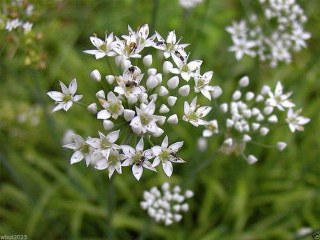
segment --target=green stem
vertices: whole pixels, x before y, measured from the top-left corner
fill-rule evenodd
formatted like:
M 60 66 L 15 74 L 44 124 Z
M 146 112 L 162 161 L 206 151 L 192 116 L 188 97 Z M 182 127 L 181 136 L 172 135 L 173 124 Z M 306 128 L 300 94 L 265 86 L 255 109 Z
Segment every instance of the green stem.
M 151 18 L 150 28 L 150 32 L 153 33 L 155 29 L 156 21 L 158 13 L 159 5 L 160 1 L 158 0 L 153 0 L 153 6 Z

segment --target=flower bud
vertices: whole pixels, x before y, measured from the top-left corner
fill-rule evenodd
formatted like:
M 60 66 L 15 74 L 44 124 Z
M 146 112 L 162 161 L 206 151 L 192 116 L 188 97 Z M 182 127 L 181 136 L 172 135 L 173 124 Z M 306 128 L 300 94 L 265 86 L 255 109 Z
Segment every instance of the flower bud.
M 232 98 L 235 102 L 236 101 L 240 99 L 241 97 L 241 92 L 238 90 L 237 90 L 233 93 Z
M 174 106 L 177 100 L 177 97 L 173 96 L 169 96 L 167 99 L 168 105 L 170 106 Z
M 164 104 L 163 103 L 160 107 L 159 112 L 162 113 L 166 113 L 170 111 L 168 107 Z
M 178 118 L 176 114 L 172 115 L 167 119 L 167 121 L 168 123 L 173 124 L 177 124 L 178 122 Z
M 277 141 L 277 147 L 279 151 L 283 151 L 287 146 L 287 143 L 279 141 L 278 143 Z
M 145 56 L 143 59 L 143 63 L 146 67 L 147 65 L 147 67 L 152 65 L 152 55 L 148 54 L 150 55 Z
M 173 68 L 173 64 L 169 61 L 165 61 L 163 64 L 163 71 L 165 74 L 170 73 Z
M 210 92 L 212 97 L 212 98 L 216 99 L 217 98 L 222 94 L 222 90 L 221 87 L 217 86 L 213 86 L 213 90 Z
M 101 81 L 101 75 L 99 71 L 98 70 L 94 70 L 90 73 L 90 77 L 94 80 L 97 81 Z
M 242 77 L 239 81 L 239 86 L 242 87 L 247 87 L 249 84 L 249 80 L 248 76 L 246 76 Z
M 127 121 L 131 121 L 135 115 L 135 111 L 129 109 L 125 109 L 124 112 L 124 119 Z
M 269 129 L 265 127 L 262 127 L 260 130 L 260 134 L 263 136 L 267 135 L 269 131 Z
M 220 105 L 220 110 L 224 113 L 226 113 L 228 110 L 228 104 L 226 103 L 224 103 Z
M 164 96 L 168 94 L 170 92 L 163 86 L 161 86 L 159 90 L 159 96 Z
M 243 141 L 246 142 L 250 142 L 252 138 L 248 135 L 246 134 L 244 135 L 243 136 Z
M 171 78 L 167 81 L 167 86 L 171 89 L 175 89 L 179 84 L 179 77 L 177 76 L 175 76 Z
M 257 162 L 257 158 L 253 155 L 249 155 L 247 158 L 248 163 L 251 164 L 255 164 L 253 163 Z
M 234 121 L 230 119 L 227 119 L 226 124 L 227 128 L 231 128 L 234 124 Z
M 278 121 L 278 119 L 276 115 L 271 115 L 268 119 L 269 122 L 273 123 L 277 123 Z
M 188 96 L 188 95 L 190 91 L 190 86 L 189 85 L 185 85 L 181 87 L 180 87 L 178 91 L 178 92 L 180 95 L 185 97 Z
M 254 97 L 255 96 L 253 92 L 247 92 L 245 97 L 247 101 L 251 101 Z
M 206 138 L 202 137 L 200 137 L 197 141 L 197 147 L 199 151 L 203 152 L 207 149 L 208 145 Z M 187 198 L 187 193 L 186 196 Z
M 114 83 L 115 79 L 116 78 L 112 75 L 107 75 L 105 78 L 107 82 L 111 85 Z
M 229 138 L 225 140 L 224 143 L 225 144 L 230 147 L 233 145 L 233 139 L 231 138 Z
M 267 115 L 271 114 L 273 111 L 273 107 L 272 106 L 268 106 L 264 108 L 263 111 L 264 114 Z
M 147 70 L 147 74 L 150 76 L 153 76 L 157 74 L 157 69 L 153 68 L 151 68 Z
M 149 99 L 154 101 L 155 103 L 158 97 L 158 94 L 153 94 L 149 96 Z
M 113 128 L 114 127 L 114 123 L 112 121 L 108 120 L 104 120 L 103 122 L 103 126 L 105 130 L 109 130 Z
M 96 95 L 97 98 L 105 99 L 105 94 L 103 90 L 101 90 L 97 92 Z
M 158 85 L 158 81 L 156 77 L 153 75 L 151 75 L 147 80 L 146 85 L 148 89 L 152 89 L 156 87 Z
M 87 110 L 91 113 L 96 114 L 97 112 L 97 104 L 95 103 L 91 103 L 93 104 L 88 105 Z

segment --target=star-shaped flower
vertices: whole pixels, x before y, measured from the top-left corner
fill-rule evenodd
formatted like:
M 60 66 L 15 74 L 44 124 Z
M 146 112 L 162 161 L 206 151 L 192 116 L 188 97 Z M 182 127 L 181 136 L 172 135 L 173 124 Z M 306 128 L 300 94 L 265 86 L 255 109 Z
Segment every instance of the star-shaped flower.
M 200 106 L 202 107 L 197 106 L 197 97 L 195 97 L 189 106 L 188 102 L 186 102 L 184 104 L 184 116 L 181 118 L 185 121 L 189 122 L 193 125 L 197 127 L 200 125 L 205 125 L 208 123 L 200 118 L 202 118 L 204 117 L 211 111 L 212 107 L 206 106 Z
M 162 146 L 156 146 L 152 147 L 152 150 L 155 156 L 155 159 L 152 165 L 154 167 L 155 167 L 161 163 L 164 171 L 167 176 L 169 177 L 172 175 L 173 169 L 172 163 L 181 163 L 185 162 L 184 160 L 177 156 L 177 153 L 183 145 L 183 142 L 177 142 L 173 144 L 171 144 L 168 148 L 168 137 L 166 136 L 163 141 L 161 145 Z
M 269 98 L 266 101 L 267 104 L 273 107 L 276 107 L 283 112 L 284 108 L 291 108 L 295 106 L 295 104 L 290 101 L 289 97 L 290 97 L 292 93 L 291 92 L 287 93 L 283 93 L 283 87 L 280 81 L 278 81 L 275 90 L 275 92 L 268 91 Z
M 105 99 L 99 98 L 99 101 L 102 106 L 104 109 L 97 113 L 97 119 L 109 119 L 110 117 L 110 116 L 115 119 L 117 119 L 119 115 L 120 115 L 123 113 L 124 109 L 122 102 L 118 97 L 116 97 L 114 93 L 110 91 L 107 96 L 107 102 Z
M 106 34 L 105 36 L 105 40 L 104 41 L 95 36 L 90 37 L 90 40 L 92 43 L 97 49 L 91 50 L 86 50 L 83 52 L 90 54 L 95 55 L 95 58 L 98 59 L 102 58 L 106 56 L 115 56 L 116 54 L 113 50 L 114 46 L 115 46 L 113 33 L 109 34 L 110 35 Z
M 295 130 L 299 131 L 303 131 L 304 129 L 303 125 L 307 124 L 310 120 L 310 119 L 299 115 L 301 114 L 302 109 L 300 109 L 294 112 L 292 108 L 291 107 L 288 111 L 286 121 L 288 123 L 289 127 L 292 132 L 295 132 Z
M 62 92 L 55 91 L 51 91 L 47 93 L 51 99 L 52 98 L 56 102 L 57 106 L 54 107 L 52 111 L 53 112 L 63 109 L 63 110 L 68 111 L 71 107 L 74 104 L 72 103 L 78 101 L 84 96 L 80 95 L 75 95 L 75 94 L 77 90 L 77 84 L 76 79 L 73 79 L 67 88 L 66 85 L 60 81 L 60 84 Z
M 132 173 L 138 181 L 141 177 L 143 172 L 143 168 L 146 168 L 153 171 L 157 170 L 154 168 L 149 160 L 153 158 L 154 157 L 153 153 L 150 149 L 144 151 L 144 144 L 143 139 L 142 137 L 136 146 L 136 149 L 135 149 L 128 145 L 122 145 L 121 147 L 126 158 L 124 162 L 123 161 L 122 166 L 128 166 L 132 165 Z

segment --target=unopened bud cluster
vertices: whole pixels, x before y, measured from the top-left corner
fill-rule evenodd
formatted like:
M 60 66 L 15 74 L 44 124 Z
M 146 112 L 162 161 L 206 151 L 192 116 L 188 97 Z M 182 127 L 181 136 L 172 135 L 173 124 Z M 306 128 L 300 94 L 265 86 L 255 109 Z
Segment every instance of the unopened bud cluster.
M 148 191 L 144 191 L 143 197 L 143 201 L 140 202 L 142 209 L 146 210 L 149 216 L 155 220 L 156 222 L 160 222 L 166 225 L 170 225 L 176 222 L 180 222 L 183 216 L 183 212 L 187 212 L 189 209 L 189 204 L 185 202 L 188 199 L 193 197 L 193 193 L 190 189 L 183 192 L 179 186 L 175 186 L 172 190 L 167 182 L 162 185 L 160 191 L 157 187 L 153 187 Z
M 280 62 L 291 63 L 291 51 L 297 52 L 307 45 L 305 41 L 311 37 L 310 33 L 304 31 L 304 25 L 307 19 L 302 8 L 297 4 L 295 0 L 259 0 L 264 16 L 260 16 L 255 14 L 251 14 L 249 21 L 242 20 L 238 22 L 235 22 L 230 26 L 225 29 L 230 33 L 234 45 L 228 50 L 235 52 L 236 59 L 239 60 L 245 55 L 253 57 L 257 56 L 262 61 L 269 61 L 272 67 L 274 67 Z
M 251 164 L 256 162 L 257 158 L 253 154 L 245 155 L 245 149 L 247 144 L 258 141 L 261 137 L 265 136 L 277 125 L 287 124 L 289 128 L 292 132 L 304 130 L 303 126 L 311 120 L 300 115 L 301 110 L 294 111 L 295 104 L 290 100 L 291 92 L 285 93 L 281 82 L 278 83 L 273 91 L 269 85 L 264 85 L 257 94 L 251 91 L 245 91 L 249 83 L 249 78 L 245 76 L 240 79 L 238 88 L 233 93 L 230 102 L 220 103 L 220 109 L 224 117 L 222 121 L 212 120 L 205 126 L 206 128 L 203 132 L 203 137 L 210 137 L 217 134 L 221 131 L 224 135 L 224 140 L 220 149 L 223 153 L 228 154 L 234 153 L 237 155 L 241 155 Z M 281 152 L 287 145 L 284 141 L 279 141 L 275 145 Z M 200 148 L 204 147 L 206 143 L 202 140 L 198 142 Z M 220 126 L 221 130 L 217 127 Z

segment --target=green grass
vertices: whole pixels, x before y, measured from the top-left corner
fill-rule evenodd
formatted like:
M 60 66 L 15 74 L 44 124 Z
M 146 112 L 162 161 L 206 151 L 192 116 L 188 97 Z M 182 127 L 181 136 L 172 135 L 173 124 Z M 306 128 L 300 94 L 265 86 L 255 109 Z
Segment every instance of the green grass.
M 35 31 L 43 32 L 43 39 L 39 45 L 46 54 L 47 67 L 41 71 L 23 64 L 24 53 L 20 47 L 13 59 L 5 56 L 9 46 L 5 45 L 0 57 L 0 236 L 7 234 L 27 234 L 29 239 L 197 239 L 205 240 L 220 239 L 294 239 L 297 231 L 303 227 L 320 228 L 320 141 L 318 135 L 320 118 L 319 114 L 320 98 L 320 59 L 320 21 L 318 15 L 319 1 L 299 1 L 309 19 L 305 29 L 313 34 L 308 43 L 308 48 L 294 54 L 292 64 L 281 64 L 273 70 L 267 65 L 248 58 L 238 62 L 227 49 L 231 42 L 225 29 L 231 22 L 247 15 L 254 7 L 245 5 L 246 1 L 231 0 L 223 1 L 207 1 L 186 15 L 176 1 L 162 0 L 113 0 L 51 1 L 34 1 L 39 14 L 34 25 Z M 286 90 L 294 92 L 292 97 L 304 110 L 304 115 L 312 119 L 304 131 L 293 135 L 282 127 L 264 140 L 274 142 L 279 138 L 288 142 L 288 148 L 283 152 L 267 149 L 259 150 L 253 145 L 247 146 L 262 160 L 254 165 L 248 165 L 240 156 L 225 156 L 218 152 L 219 140 L 214 138 L 209 143 L 209 151 L 200 153 L 196 149 L 196 138 L 202 133 L 187 126 L 174 128 L 175 134 L 186 141 L 181 154 L 187 162 L 181 165 L 175 165 L 173 175 L 169 180 L 161 173 L 145 172 L 140 182 L 135 180 L 129 169 L 109 180 L 106 172 L 84 167 L 84 163 L 68 166 L 71 152 L 60 147 L 63 134 L 69 127 L 86 136 L 95 134 L 100 125 L 93 122 L 91 117 L 81 115 L 81 106 L 75 106 L 67 113 L 50 114 L 52 103 L 46 95 L 47 91 L 57 88 L 57 80 L 68 82 L 76 76 L 81 94 L 92 95 L 97 89 L 88 76 L 93 69 L 100 69 L 104 76 L 109 70 L 106 62 L 97 60 L 81 51 L 92 48 L 88 37 L 95 33 L 102 38 L 106 30 L 119 35 L 125 33 L 128 25 L 135 28 L 145 23 L 154 24 L 153 29 L 164 35 L 169 31 L 175 29 L 178 36 L 183 36 L 182 41 L 192 43 L 187 49 L 192 52 L 191 59 L 203 59 L 203 71 L 214 70 L 214 84 L 221 86 L 224 90 L 221 102 L 232 92 L 240 76 L 247 74 L 256 90 L 265 83 L 273 85 L 279 80 L 283 82 Z M 164 181 L 179 184 L 194 191 L 196 196 L 190 201 L 191 208 L 180 223 L 167 227 L 155 224 L 139 206 L 143 191 Z M 40 125 L 34 126 L 29 122 L 22 124 L 17 121 L 17 115 L 30 106 L 38 106 Z M 0 43 L 6 42 L 6 34 L 3 30 L 0 34 Z M 86 102 L 94 101 L 89 97 L 85 97 Z M 158 4 L 154 15 L 154 4 Z

